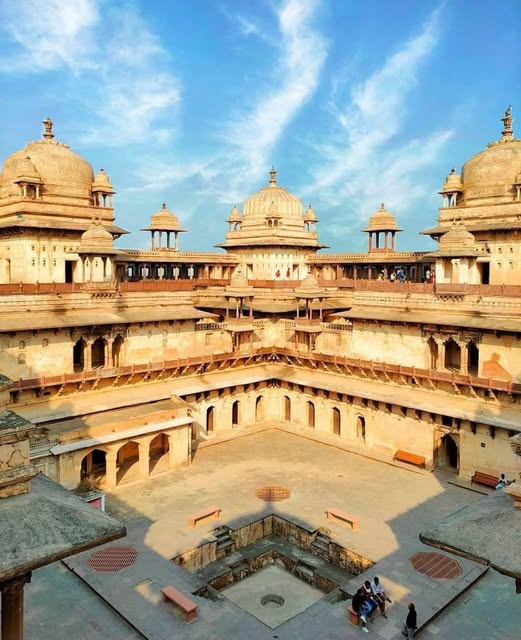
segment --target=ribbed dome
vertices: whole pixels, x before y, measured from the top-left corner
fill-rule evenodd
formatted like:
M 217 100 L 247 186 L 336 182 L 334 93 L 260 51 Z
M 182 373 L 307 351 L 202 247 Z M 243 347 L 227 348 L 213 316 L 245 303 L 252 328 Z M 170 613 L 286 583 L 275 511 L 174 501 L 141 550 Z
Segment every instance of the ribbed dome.
M 41 184 L 42 182 L 41 178 L 36 168 L 28 155 L 24 160 L 21 161 L 18 168 L 19 174 L 15 182 L 19 183 L 24 182 L 35 184 Z
M 241 222 L 242 218 L 237 206 L 234 206 L 231 211 L 228 220 L 226 221 L 232 223 L 237 222 Z
M 261 189 L 246 200 L 243 209 L 243 219 L 256 217 L 261 218 L 265 218 L 269 212 L 273 204 L 282 218 L 290 218 L 302 220 L 302 203 L 297 197 L 287 192 L 284 188 L 277 185 L 276 180 L 276 170 L 270 171 L 270 180 L 268 186 Z
M 304 221 L 307 222 L 317 222 L 316 214 L 315 214 L 314 210 L 311 205 L 310 203 L 304 215 Z
M 397 227 L 395 216 L 386 210 L 384 203 L 382 203 L 380 209 L 370 217 L 368 227 L 362 231 L 398 231 L 402 230 Z
M 167 209 L 166 203 L 163 203 L 162 208 L 159 212 L 151 216 L 150 225 L 142 230 L 173 231 L 186 231 L 180 227 L 178 217 Z
M 466 230 L 464 226 L 460 225 L 454 225 L 439 239 L 440 248 L 470 247 L 475 245 L 475 238 L 473 234 Z
M 453 167 L 444 184 L 440 192 L 440 194 L 460 192 L 464 189 L 461 182 L 460 177 L 456 172 L 454 167 Z
M 105 255 L 109 255 L 117 253 L 113 246 L 113 237 L 104 227 L 100 222 L 94 221 L 88 229 L 82 234 L 80 244 L 78 251 L 79 254 L 91 254 L 100 256 Z
M 26 147 L 9 155 L 4 162 L 1 174 L 3 195 L 19 193 L 19 187 L 15 184 L 27 167 L 27 156 L 40 177 L 44 187 L 43 193 L 47 195 L 53 195 L 91 201 L 91 190 L 94 177 L 91 165 L 81 157 L 70 150 L 69 146 L 55 141 L 52 132 L 52 124 L 50 120 L 45 120 L 46 130 L 43 140 L 28 143 Z
M 270 218 L 280 218 L 283 216 L 282 215 L 279 210 L 277 203 L 274 201 L 272 201 L 268 209 L 267 217 Z
M 319 297 L 323 295 L 323 290 L 320 286 L 316 278 L 310 273 L 306 277 L 301 283 L 299 287 L 295 290 L 295 294 L 297 298 L 306 298 Z
M 101 169 L 95 177 L 92 186 L 92 192 L 101 191 L 105 193 L 114 193 L 112 185 L 109 178 L 104 169 Z
M 463 184 L 466 205 L 471 206 L 483 204 L 498 204 L 512 202 L 514 198 L 514 190 L 513 186 L 521 170 L 521 141 L 513 138 L 511 110 L 508 108 L 503 119 L 504 127 L 500 141 L 489 143 L 488 148 L 469 159 L 463 166 L 461 174 L 461 180 Z

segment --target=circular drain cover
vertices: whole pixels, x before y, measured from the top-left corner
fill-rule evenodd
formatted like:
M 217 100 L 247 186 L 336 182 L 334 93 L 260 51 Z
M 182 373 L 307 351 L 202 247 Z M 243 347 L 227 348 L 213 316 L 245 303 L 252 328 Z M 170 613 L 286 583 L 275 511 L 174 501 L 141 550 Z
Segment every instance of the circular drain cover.
M 261 602 L 262 606 L 269 608 L 279 608 L 283 606 L 285 601 L 281 596 L 274 594 L 269 594 L 261 597 Z
M 291 492 L 288 488 L 280 486 L 265 486 L 256 490 L 256 497 L 267 502 L 281 501 L 287 499 L 291 496 Z

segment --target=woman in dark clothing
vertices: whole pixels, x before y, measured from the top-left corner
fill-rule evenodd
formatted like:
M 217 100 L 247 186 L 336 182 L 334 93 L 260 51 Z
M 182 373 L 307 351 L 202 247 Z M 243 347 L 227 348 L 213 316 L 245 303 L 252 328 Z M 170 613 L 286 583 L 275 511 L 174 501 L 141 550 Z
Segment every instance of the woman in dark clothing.
M 414 603 L 409 603 L 408 608 L 408 613 L 402 634 L 406 638 L 410 639 L 414 638 L 415 631 L 417 627 L 417 614 Z

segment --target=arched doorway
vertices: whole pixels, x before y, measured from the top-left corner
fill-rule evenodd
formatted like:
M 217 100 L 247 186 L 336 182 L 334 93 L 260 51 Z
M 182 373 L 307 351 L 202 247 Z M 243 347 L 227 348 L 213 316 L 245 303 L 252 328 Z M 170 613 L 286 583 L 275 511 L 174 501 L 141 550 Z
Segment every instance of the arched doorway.
M 442 467 L 446 469 L 457 471 L 459 467 L 459 454 L 458 445 L 454 438 L 449 433 L 443 435 L 440 441 L 438 449 L 438 467 Z
M 445 368 L 451 370 L 456 371 L 460 371 L 461 367 L 461 349 L 459 345 L 451 338 L 445 343 Z
M 232 427 L 234 427 L 238 426 L 239 422 L 240 410 L 240 402 L 237 400 L 233 402 L 232 407 Z
M 256 401 L 255 412 L 255 418 L 256 422 L 258 422 L 264 420 L 264 400 L 263 396 L 259 396 Z
M 213 406 L 207 408 L 206 415 L 206 432 L 211 434 L 214 430 L 214 418 L 215 410 Z
M 74 344 L 73 351 L 73 368 L 74 372 L 83 372 L 85 365 L 85 352 L 86 344 L 83 338 L 81 338 Z
M 119 333 L 114 340 L 112 344 L 112 367 L 118 367 L 122 366 L 121 360 L 122 350 L 124 339 Z
M 168 456 L 169 448 L 169 438 L 167 434 L 161 433 L 156 436 L 150 443 L 149 450 L 149 474 L 157 473 L 168 470 L 169 466 L 168 462 L 169 454 Z
M 99 449 L 94 449 L 81 460 L 80 479 L 88 481 L 94 486 L 100 485 L 106 479 L 106 452 Z
M 340 410 L 336 407 L 332 409 L 332 426 L 333 434 L 336 435 L 340 435 L 341 433 L 341 417 Z
M 364 443 L 365 443 L 366 433 L 366 424 L 364 416 L 358 415 L 356 419 L 356 428 L 357 438 L 363 442 Z
M 467 346 L 467 351 L 468 357 L 467 361 L 468 369 L 468 373 L 477 377 L 479 368 L 479 350 L 476 344 L 471 340 Z
M 118 468 L 117 471 L 116 484 L 119 485 L 123 480 L 127 482 L 136 479 L 140 476 L 136 473 L 139 459 L 139 445 L 133 441 L 129 441 L 118 450 L 116 463 Z
M 102 337 L 98 337 L 93 343 L 91 349 L 91 366 L 94 370 L 94 368 L 103 368 L 105 365 L 105 342 Z
M 315 407 L 313 403 L 314 402 L 308 401 L 307 404 L 308 423 L 308 427 L 313 428 L 315 428 Z
M 435 339 L 431 336 L 428 341 L 429 353 L 429 368 L 435 371 L 438 367 L 438 345 Z
M 291 401 L 289 397 L 288 396 L 284 396 L 284 420 L 289 421 L 291 421 Z

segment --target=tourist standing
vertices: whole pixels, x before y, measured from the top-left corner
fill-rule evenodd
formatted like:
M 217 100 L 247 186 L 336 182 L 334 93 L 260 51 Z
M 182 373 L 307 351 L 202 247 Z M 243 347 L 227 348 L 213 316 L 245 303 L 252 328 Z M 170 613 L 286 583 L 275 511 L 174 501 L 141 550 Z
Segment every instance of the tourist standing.
M 408 606 L 408 613 L 404 627 L 402 633 L 403 636 L 409 639 L 415 638 L 413 637 L 417 628 L 417 613 L 414 605 L 411 601 Z

